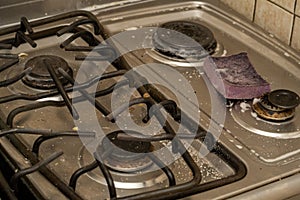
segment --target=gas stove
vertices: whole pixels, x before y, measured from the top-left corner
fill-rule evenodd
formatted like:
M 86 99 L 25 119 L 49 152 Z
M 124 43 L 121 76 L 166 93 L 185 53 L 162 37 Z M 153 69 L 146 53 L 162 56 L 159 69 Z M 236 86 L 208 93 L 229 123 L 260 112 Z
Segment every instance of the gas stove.
M 33 20 L 22 17 L 18 23 L 0 28 L 0 86 L 1 158 L 5 161 L 1 165 L 0 182 L 4 199 L 190 199 L 245 199 L 270 198 L 284 199 L 299 193 L 300 154 L 299 149 L 300 132 L 299 109 L 300 58 L 297 53 L 252 24 L 242 20 L 217 1 L 135 1 L 124 4 L 116 3 L 112 6 L 96 6 Z M 210 57 L 221 57 L 246 52 L 258 73 L 270 84 L 272 91 L 264 96 L 249 100 L 228 100 L 218 93 L 208 79 L 203 69 L 204 60 Z

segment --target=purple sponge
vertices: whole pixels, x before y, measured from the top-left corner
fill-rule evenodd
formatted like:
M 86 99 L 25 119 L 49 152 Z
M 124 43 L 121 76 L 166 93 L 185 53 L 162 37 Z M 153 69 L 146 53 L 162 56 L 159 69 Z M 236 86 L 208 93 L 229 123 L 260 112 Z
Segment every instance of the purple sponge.
M 244 52 L 242 53 L 225 57 L 208 57 L 204 62 L 204 70 L 206 74 L 210 81 L 220 94 L 221 93 L 226 99 L 250 99 L 261 96 L 266 93 L 270 91 L 270 84 L 259 75 L 256 71 L 248 58 L 247 53 Z

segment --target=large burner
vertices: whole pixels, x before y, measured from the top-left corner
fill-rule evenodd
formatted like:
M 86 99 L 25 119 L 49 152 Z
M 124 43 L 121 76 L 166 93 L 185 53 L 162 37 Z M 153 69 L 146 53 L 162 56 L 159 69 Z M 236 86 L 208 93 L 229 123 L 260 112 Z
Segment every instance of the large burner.
M 122 172 L 133 172 L 141 170 L 148 167 L 152 165 L 152 161 L 144 154 L 150 152 L 151 144 L 148 142 L 125 141 L 117 140 L 117 132 L 113 132 L 115 133 L 108 134 L 102 143 L 104 151 L 112 148 L 112 152 L 105 160 L 106 163 L 111 169 Z
M 31 58 L 25 65 L 25 69 L 26 69 L 30 67 L 32 68 L 32 72 L 25 76 L 22 80 L 25 84 L 31 87 L 41 89 L 50 89 L 55 87 L 55 84 L 50 74 L 47 69 L 47 68 L 44 64 L 44 60 L 48 60 L 47 61 L 54 69 L 59 79 L 63 85 L 67 84 L 68 82 L 61 74 L 56 71 L 60 68 L 61 68 L 67 72 L 70 76 L 74 76 L 71 68 L 69 67 L 67 62 L 62 58 L 57 56 L 51 55 L 41 55 Z
M 213 53 L 217 47 L 217 43 L 212 32 L 206 27 L 197 23 L 190 22 L 184 21 L 175 21 L 173 22 L 169 22 L 161 25 L 160 27 L 154 35 L 153 40 L 154 46 L 156 50 L 165 55 L 170 57 L 183 58 L 200 58 L 208 55 Z
M 253 110 L 257 113 L 258 116 L 264 119 L 272 121 L 284 121 L 290 119 L 294 116 L 295 112 L 295 108 L 299 105 L 299 97 L 296 93 L 286 90 L 276 90 L 266 94 L 260 98 L 260 101 L 259 101 L 252 106 Z

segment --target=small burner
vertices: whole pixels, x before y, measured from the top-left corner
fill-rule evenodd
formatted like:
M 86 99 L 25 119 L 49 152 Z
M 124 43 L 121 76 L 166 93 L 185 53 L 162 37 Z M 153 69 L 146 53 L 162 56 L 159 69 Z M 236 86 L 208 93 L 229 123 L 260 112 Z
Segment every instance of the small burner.
M 295 114 L 295 109 L 299 104 L 299 97 L 296 93 L 286 90 L 275 90 L 261 97 L 259 102 L 255 103 L 252 107 L 254 111 L 258 114 L 258 116 L 264 119 L 271 121 L 285 121 L 291 119 Z
M 261 104 L 262 103 L 257 103 L 252 106 L 252 107 L 254 111 L 258 114 L 258 116 L 269 121 L 285 121 L 290 119 L 294 116 L 295 112 L 295 110 L 293 109 L 289 109 L 279 112 L 269 110 L 264 108 Z
M 300 100 L 299 96 L 295 93 L 291 91 L 287 90 L 281 89 L 280 90 L 276 90 L 271 92 L 268 96 L 268 100 L 274 105 L 280 108 L 285 109 L 292 109 L 296 107 L 300 104 Z
M 146 168 L 152 165 L 152 161 L 144 154 L 150 152 L 151 146 L 152 145 L 148 142 L 124 141 L 118 140 L 116 135 L 119 133 L 113 132 L 115 133 L 108 134 L 102 143 L 104 151 L 110 148 L 114 148 L 112 152 L 105 160 L 107 166 L 117 171 L 124 172 L 133 172 L 141 170 Z
M 185 58 L 201 58 L 213 53 L 217 47 L 217 43 L 212 32 L 206 27 L 202 25 L 196 23 L 184 21 L 175 21 L 173 22 L 169 22 L 161 25 L 154 35 L 153 40 L 154 46 L 156 50 L 165 55 L 170 57 Z M 201 49 L 200 44 L 202 47 Z
M 265 95 L 260 98 L 260 102 L 259 102 L 262 107 L 263 105 L 263 109 L 264 108 L 271 111 L 278 112 L 284 111 L 286 109 L 280 108 L 272 104 L 268 99 L 269 95 Z
M 59 79 L 63 85 L 66 85 L 68 82 L 61 74 L 57 72 L 57 69 L 61 68 L 67 72 L 70 76 L 74 76 L 71 68 L 69 67 L 67 62 L 62 58 L 57 56 L 51 55 L 39 55 L 41 56 L 34 57 L 27 61 L 25 65 L 25 69 L 26 69 L 30 67 L 32 68 L 32 72 L 25 76 L 22 80 L 25 84 L 31 87 L 41 89 L 48 89 L 55 88 L 55 84 L 45 65 L 43 63 L 44 60 L 47 60 L 50 65 L 54 68 L 57 74 Z

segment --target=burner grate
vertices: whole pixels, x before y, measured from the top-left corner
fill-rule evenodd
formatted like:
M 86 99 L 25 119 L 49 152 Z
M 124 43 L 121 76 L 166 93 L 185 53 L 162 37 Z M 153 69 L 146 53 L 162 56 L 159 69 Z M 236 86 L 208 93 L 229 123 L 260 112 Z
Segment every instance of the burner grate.
M 243 178 L 246 173 L 246 167 L 221 144 L 210 145 L 206 136 L 210 136 L 214 144 L 214 137 L 197 124 L 198 132 L 194 137 L 231 166 L 234 170 L 235 174 L 220 180 L 215 180 L 206 184 L 201 184 L 202 177 L 201 170 L 183 144 L 185 139 L 190 139 L 190 135 L 177 135 L 170 123 L 179 123 L 183 117 L 188 128 L 190 123 L 194 123 L 177 105 L 173 100 L 168 99 L 142 76 L 137 73 L 127 73 L 132 69 L 120 59 L 113 62 L 114 71 L 107 72 L 100 76 L 96 75 L 84 83 L 78 83 L 74 80 L 71 65 L 58 56 L 44 55 L 30 59 L 26 64 L 24 71 L 12 79 L 0 82 L 0 87 L 9 86 L 21 80 L 32 87 L 47 89 L 47 91 L 40 91 L 35 94 L 16 94 L 0 97 L 0 104 L 27 101 L 24 105 L 15 107 L 9 111 L 7 117 L 0 120 L 7 120 L 1 126 L 4 130 L 0 131 L 0 136 L 6 136 L 10 141 L 30 162 L 32 166 L 29 171 L 33 171 L 40 162 L 48 164 L 48 159 L 40 159 L 40 151 L 43 143 L 59 137 L 94 137 L 95 133 L 80 131 L 62 131 L 42 130 L 25 128 L 21 129 L 15 127 L 15 120 L 19 114 L 37 110 L 48 107 L 68 107 L 71 115 L 74 119 L 80 118 L 72 104 L 87 101 L 94 105 L 97 110 L 112 124 L 118 119 L 113 119 L 114 113 L 98 100 L 94 98 L 112 94 L 115 87 L 127 86 L 135 88 L 140 97 L 132 100 L 130 107 L 140 103 L 146 104 L 147 110 L 147 115 L 144 119 L 145 124 L 154 116 L 164 128 L 165 134 L 150 137 L 140 133 L 124 135 L 124 130 L 113 132 L 104 138 L 109 138 L 108 143 L 99 139 L 100 144 L 94 154 L 93 162 L 78 169 L 72 174 L 68 185 L 49 167 L 41 166 L 36 169 L 62 192 L 65 196 L 71 199 L 83 199 L 77 191 L 77 180 L 83 175 L 98 167 L 99 167 L 105 179 L 109 193 L 111 199 L 170 199 L 179 198 L 202 191 L 211 189 Z M 15 37 L 0 41 L 0 48 L 6 48 L 17 47 L 25 43 L 29 43 L 33 49 L 37 47 L 36 40 L 55 35 L 60 36 L 67 33 L 73 34 L 59 46 L 66 51 L 87 52 L 94 50 L 100 55 L 93 57 L 87 57 L 80 55 L 75 55 L 74 60 L 100 61 L 104 60 L 113 61 L 118 53 L 111 45 L 101 44 L 94 35 L 100 34 L 105 40 L 108 36 L 99 21 L 91 13 L 84 11 L 76 11 L 30 22 L 26 18 L 22 18 L 20 25 L 13 26 L 0 30 L 0 36 L 13 33 Z M 132 166 L 122 166 L 121 169 L 111 164 L 111 159 L 118 160 L 123 159 L 134 166 L 135 170 L 145 170 L 151 165 L 156 165 L 168 181 L 168 187 L 146 192 L 119 197 L 115 184 L 115 180 L 111 173 L 116 171 L 126 173 L 133 173 Z M 180 154 L 183 161 L 191 173 L 191 180 L 178 184 L 171 168 L 165 165 L 162 159 L 151 153 L 155 144 L 162 141 L 169 141 L 172 145 L 172 154 Z M 93 93 L 89 93 L 88 89 L 101 81 L 117 77 L 125 74 L 126 79 L 104 89 L 100 89 Z M 11 54 L 0 54 L 1 58 L 9 61 L 0 67 L 0 72 L 12 67 L 20 62 L 19 56 Z M 43 30 L 36 30 L 38 26 L 75 17 L 76 21 L 68 25 L 62 25 Z M 211 33 L 201 27 L 204 35 L 193 35 L 194 39 L 205 37 L 207 41 L 203 44 L 208 51 L 212 50 L 216 44 L 214 38 L 206 38 Z M 20 133 L 27 135 L 38 135 L 31 147 L 27 147 L 16 135 Z M 80 37 L 89 46 L 72 46 L 72 42 Z M 91 23 L 95 29 L 93 33 L 79 26 Z M 63 97 L 59 101 L 45 100 L 45 98 L 58 96 Z M 165 121 L 161 109 L 165 110 L 171 118 Z M 15 178 L 11 187 L 17 188 L 19 178 Z M 41 84 L 32 83 L 32 79 L 42 79 Z M 78 92 L 79 96 L 71 96 L 70 92 Z M 150 153 L 146 159 L 139 154 Z M 115 150 L 110 147 L 114 145 L 122 149 Z M 13 195 L 22 196 L 16 189 Z M 120 113 L 125 109 L 121 106 L 117 111 Z M 186 51 L 184 56 L 194 54 Z M 184 28 L 191 25 L 187 23 Z M 150 112 L 150 107 L 155 108 Z M 142 166 L 138 165 L 142 160 Z M 132 161 L 137 161 L 133 164 Z

